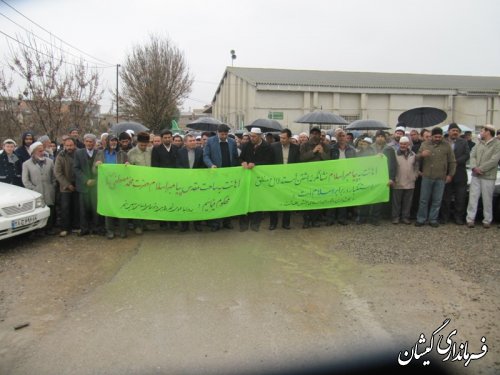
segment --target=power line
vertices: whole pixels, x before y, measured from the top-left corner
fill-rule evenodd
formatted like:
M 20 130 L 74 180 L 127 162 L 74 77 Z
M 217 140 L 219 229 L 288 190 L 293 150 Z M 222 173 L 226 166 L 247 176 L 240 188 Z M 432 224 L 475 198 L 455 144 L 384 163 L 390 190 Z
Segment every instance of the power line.
M 192 101 L 199 102 L 205 104 L 207 104 L 207 101 L 191 97 L 188 97 L 186 98 Z
M 22 42 L 15 38 L 0 30 L 0 33 L 4 35 L 8 38 L 23 46 L 49 58 L 53 58 L 53 56 L 47 54 L 41 51 L 37 50 L 37 49 Z M 63 61 L 63 64 L 66 64 L 71 65 L 76 67 L 80 67 L 80 65 L 78 64 L 65 61 Z M 100 66 L 102 67 L 96 66 L 91 66 L 91 68 L 107 68 L 114 67 L 117 65 L 112 65 L 110 66 Z
M 38 27 L 57 39 L 64 44 L 97 61 L 99 61 L 105 64 L 112 66 L 116 65 L 95 57 L 85 52 L 69 43 L 65 42 L 65 41 L 54 34 L 40 25 L 23 14 L 4 0 L 0 0 L 3 3 L 9 7 L 17 13 Z
M 44 42 L 49 44 L 52 48 L 53 47 L 66 54 L 68 54 L 78 59 L 81 59 L 81 56 L 78 56 L 67 51 L 61 48 L 54 45 L 50 42 L 33 33 L 33 32 L 25 28 L 21 25 L 17 23 L 2 13 L 0 11 L 0 15 L 7 19 L 30 34 Z M 103 68 L 114 67 L 114 65 L 106 66 L 99 66 L 97 65 L 94 67 L 99 68 Z M 94 63 L 90 61 L 86 61 L 90 64 L 94 64 Z M 85 61 L 87 60 L 82 59 Z

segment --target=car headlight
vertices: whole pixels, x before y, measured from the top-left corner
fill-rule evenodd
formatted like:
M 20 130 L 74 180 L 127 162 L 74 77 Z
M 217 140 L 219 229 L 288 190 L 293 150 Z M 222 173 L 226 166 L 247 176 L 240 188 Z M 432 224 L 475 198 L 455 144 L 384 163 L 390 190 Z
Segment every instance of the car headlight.
M 38 197 L 40 198 L 36 198 L 35 203 L 35 207 L 38 208 L 44 208 L 46 205 L 44 200 L 43 197 Z

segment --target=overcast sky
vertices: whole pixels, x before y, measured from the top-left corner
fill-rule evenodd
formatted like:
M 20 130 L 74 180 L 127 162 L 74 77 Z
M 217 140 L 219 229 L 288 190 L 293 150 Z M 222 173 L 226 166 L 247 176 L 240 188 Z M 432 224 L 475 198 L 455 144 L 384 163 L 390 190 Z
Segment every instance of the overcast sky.
M 22 14 L 63 40 L 87 54 L 82 56 L 93 64 L 122 64 L 134 45 L 146 42 L 151 33 L 167 36 L 184 52 L 187 63 L 195 80 L 189 99 L 184 102 L 183 109 L 198 108 L 210 103 L 226 67 L 231 65 L 230 49 L 235 49 L 237 57 L 233 65 L 245 67 L 412 73 L 500 76 L 500 1 L 496 0 L 297 0 L 142 0 L 138 1 L 108 0 L 38 0 L 26 1 L 4 0 Z M 44 39 L 49 35 L 0 0 L 0 30 L 14 37 L 24 31 L 5 16 Z M 116 67 L 103 69 L 103 83 L 108 91 L 116 86 Z M 103 102 L 102 112 L 108 112 L 111 102 L 108 92 Z M 5 56 L 7 37 L 0 34 L 0 49 Z M 64 45 L 73 55 L 81 53 Z M 98 58 L 102 61 L 97 62 L 88 55 Z

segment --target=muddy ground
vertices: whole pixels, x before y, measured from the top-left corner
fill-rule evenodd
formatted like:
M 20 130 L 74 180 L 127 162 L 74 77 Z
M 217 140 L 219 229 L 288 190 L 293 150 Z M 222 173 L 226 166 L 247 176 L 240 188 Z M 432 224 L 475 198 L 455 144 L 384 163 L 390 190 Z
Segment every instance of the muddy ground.
M 207 280 L 218 280 L 221 273 L 216 263 L 229 262 L 221 267 L 235 268 L 219 281 L 239 284 L 238 291 L 223 289 L 213 295 L 200 293 L 200 284 L 184 280 L 181 283 L 172 269 L 173 282 L 187 290 L 181 298 L 186 300 L 184 308 L 198 315 L 199 303 L 217 300 L 222 308 L 204 312 L 213 321 L 219 321 L 219 314 L 229 314 L 228 327 L 237 316 L 236 326 L 244 325 L 255 342 L 245 349 L 269 364 L 290 352 L 284 349 L 289 343 L 323 343 L 345 334 L 345 327 L 351 327 L 353 341 L 371 339 L 392 340 L 397 345 L 404 342 L 417 342 L 420 331 L 430 335 L 446 318 L 452 319 L 447 333 L 457 328 L 456 340 L 469 340 L 473 353 L 480 351 L 480 340 L 483 335 L 487 340 L 489 353 L 466 368 L 459 363 L 446 363 L 451 373 L 494 374 L 500 371 L 500 229 L 471 229 L 448 224 L 439 228 L 393 225 L 385 221 L 379 228 L 369 225 L 332 226 L 302 230 L 300 218 L 295 218 L 293 231 L 267 231 L 266 221 L 259 232 L 240 232 L 236 229 L 212 233 L 206 227 L 204 233 L 153 230 L 139 237 L 131 231 L 128 238 L 109 240 L 99 236 L 78 237 L 73 235 L 63 238 L 36 234 L 2 241 L 0 244 L 0 374 L 28 374 L 46 358 L 45 373 L 94 373 L 68 370 L 79 355 L 65 353 L 68 363 L 58 367 L 47 356 L 55 360 L 65 351 L 53 342 L 65 342 L 79 323 L 90 331 L 78 314 L 91 304 L 93 312 L 105 289 L 134 277 L 135 267 L 176 267 L 184 272 L 204 273 L 203 264 L 212 264 L 213 273 L 207 271 Z M 170 349 L 168 361 L 151 356 L 147 363 L 159 363 L 157 373 L 187 372 L 182 363 L 188 363 L 196 369 L 214 369 L 214 364 L 201 362 L 218 350 L 231 353 L 230 348 L 205 349 L 204 353 L 193 351 L 189 360 L 183 358 L 187 353 Z M 283 314 L 294 332 L 283 334 L 282 320 L 273 333 L 273 322 L 262 316 L 256 318 L 255 310 L 272 305 L 275 314 Z M 256 343 L 264 339 L 250 332 L 263 326 L 274 336 L 271 347 L 275 355 L 266 354 L 266 344 L 258 349 Z M 174 328 L 180 330 L 176 339 L 183 343 L 179 347 L 200 339 L 189 333 L 189 327 Z M 125 365 L 116 373 L 142 373 L 126 366 L 127 353 L 116 354 Z M 221 324 L 219 342 L 223 342 L 232 330 Z M 162 264 L 163 258 L 153 258 L 159 255 L 156 247 L 176 250 L 165 250 L 169 261 Z M 227 363 L 250 361 L 239 351 Z M 254 272 L 248 275 L 237 268 L 247 263 Z M 126 309 L 140 296 L 131 293 L 127 298 Z M 99 363 L 100 369 L 107 363 L 92 359 L 92 353 L 86 366 Z M 244 257 L 232 259 L 228 254 L 245 251 Z M 131 328 L 132 336 L 145 330 L 140 326 Z M 271 285 L 252 289 L 246 283 Z M 136 317 L 144 316 L 150 312 L 138 309 Z M 167 302 L 163 309 L 173 309 L 172 314 L 179 313 Z M 120 315 L 124 307 L 112 307 Z M 339 349 L 333 345 L 327 351 L 333 353 Z M 171 363 L 180 362 L 182 372 Z M 172 294 L 169 298 L 176 299 L 180 295 Z M 183 257 L 189 250 L 190 258 Z M 99 343 L 90 343 L 99 349 Z

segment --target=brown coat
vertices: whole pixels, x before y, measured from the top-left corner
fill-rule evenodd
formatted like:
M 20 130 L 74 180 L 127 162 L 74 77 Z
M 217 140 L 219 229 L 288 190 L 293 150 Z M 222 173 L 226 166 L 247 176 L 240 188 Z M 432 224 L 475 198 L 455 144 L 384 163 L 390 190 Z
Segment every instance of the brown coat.
M 454 176 L 456 169 L 456 161 L 454 153 L 449 143 L 444 141 L 435 144 L 430 140 L 422 143 L 418 153 L 422 167 L 423 177 L 434 179 L 441 179 L 445 180 L 447 176 Z M 425 157 L 421 157 L 421 155 L 424 150 L 429 150 L 432 155 Z
M 73 171 L 74 153 L 70 154 L 63 150 L 57 155 L 55 162 L 54 172 L 56 178 L 59 183 L 60 191 L 63 192 L 72 192 L 68 188 L 71 184 L 76 188 L 74 169 Z

